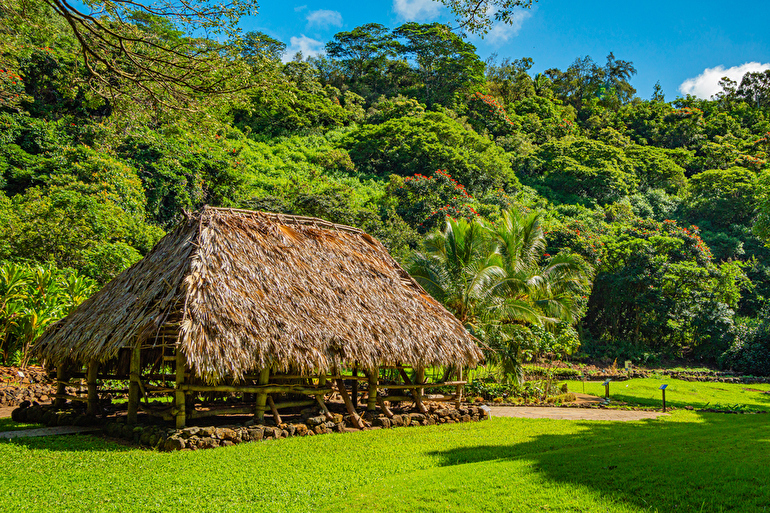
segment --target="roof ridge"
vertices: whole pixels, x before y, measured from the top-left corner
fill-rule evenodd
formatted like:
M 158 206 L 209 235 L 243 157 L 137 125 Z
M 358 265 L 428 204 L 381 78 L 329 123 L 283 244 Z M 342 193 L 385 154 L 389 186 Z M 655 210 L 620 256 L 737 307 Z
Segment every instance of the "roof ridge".
M 206 205 L 201 211 L 201 213 L 207 210 L 211 211 L 256 216 L 261 216 L 275 219 L 282 224 L 288 224 L 308 226 L 362 235 L 365 233 L 363 230 L 349 226 L 335 223 L 315 217 L 258 211 L 225 207 L 214 207 Z

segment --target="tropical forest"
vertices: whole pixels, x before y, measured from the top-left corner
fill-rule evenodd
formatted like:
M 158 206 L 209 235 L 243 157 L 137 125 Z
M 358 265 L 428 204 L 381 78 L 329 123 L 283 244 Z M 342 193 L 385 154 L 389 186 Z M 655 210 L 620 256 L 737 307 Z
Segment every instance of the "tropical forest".
M 361 229 L 379 239 L 405 268 L 499 358 L 512 368 L 543 353 L 627 360 L 643 364 L 678 358 L 761 376 L 770 373 L 768 236 L 769 237 L 770 72 L 747 73 L 739 83 L 726 79 L 719 94 L 707 101 L 690 96 L 667 100 L 658 86 L 646 100 L 629 84 L 637 69 L 619 56 L 578 56 L 569 67 L 531 74 L 532 59 L 520 56 L 480 58 L 472 44 L 442 24 L 407 23 L 394 28 L 371 23 L 334 35 L 323 56 L 280 61 L 287 45 L 261 32 L 248 32 L 225 44 L 189 35 L 157 12 L 131 11 L 118 31 L 93 32 L 85 19 L 42 2 L 4 4 L 0 96 L 0 343 L 6 364 L 27 361 L 29 344 L 51 323 L 138 260 L 188 212 L 209 205 L 316 217 Z
M 536 62 L 527 40 L 512 51 L 489 52 L 484 42 L 554 15 L 546 0 L 425 0 L 276 6 L 268 2 L 190 0 L 0 0 L 0 461 L 0 511 L 564 511 L 766 511 L 770 496 L 766 476 L 770 370 L 770 64 L 751 63 L 725 71 L 714 94 L 689 94 L 694 89 L 634 88 L 636 76 L 653 74 L 620 51 L 570 55 L 564 63 Z M 300 19 L 300 29 L 325 41 L 296 36 L 285 42 L 259 21 L 261 9 Z M 330 8 L 346 11 L 390 10 L 355 26 Z M 612 17 L 616 7 L 585 7 L 594 16 Z

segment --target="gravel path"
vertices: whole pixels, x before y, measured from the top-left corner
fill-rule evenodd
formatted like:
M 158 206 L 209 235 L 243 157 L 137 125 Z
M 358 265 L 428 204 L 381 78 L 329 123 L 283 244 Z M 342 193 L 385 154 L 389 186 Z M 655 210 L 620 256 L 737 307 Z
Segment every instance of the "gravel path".
M 630 421 L 646 419 L 654 419 L 660 416 L 670 414 L 653 411 L 641 411 L 585 408 L 543 407 L 529 407 L 496 406 L 490 407 L 492 417 L 542 418 L 572 420 Z

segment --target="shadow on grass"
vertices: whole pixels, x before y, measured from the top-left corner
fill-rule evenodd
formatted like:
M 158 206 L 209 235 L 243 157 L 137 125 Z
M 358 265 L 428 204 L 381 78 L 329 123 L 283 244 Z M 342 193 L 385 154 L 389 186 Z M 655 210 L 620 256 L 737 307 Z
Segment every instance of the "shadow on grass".
M 593 421 L 579 422 L 580 432 L 576 434 L 544 434 L 526 442 L 507 445 L 485 445 L 434 452 L 443 466 L 492 461 L 528 461 L 533 470 L 547 480 L 569 486 L 589 488 L 603 496 L 646 510 L 669 511 L 767 511 L 770 504 L 770 486 L 766 478 L 767 466 L 770 461 L 770 415 L 731 415 L 702 413 L 692 415 L 693 422 L 673 421 L 654 421 L 601 423 Z M 488 479 L 504 479 L 506 476 L 490 475 Z M 477 476 L 481 483 L 485 476 Z
M 104 438 L 98 434 L 70 434 L 66 435 L 60 435 L 36 437 L 27 437 L 13 438 L 9 440 L 0 440 L 0 444 L 16 445 L 31 450 L 66 452 L 97 451 L 106 452 L 123 452 L 135 450 L 142 450 L 134 445 L 124 444 Z

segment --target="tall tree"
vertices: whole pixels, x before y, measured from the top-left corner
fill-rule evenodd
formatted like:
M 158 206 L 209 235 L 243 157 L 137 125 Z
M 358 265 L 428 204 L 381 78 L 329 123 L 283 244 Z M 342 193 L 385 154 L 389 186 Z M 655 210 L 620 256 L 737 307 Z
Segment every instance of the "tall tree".
M 435 103 L 449 106 L 455 92 L 474 83 L 483 82 L 484 64 L 477 55 L 475 46 L 464 41 L 447 26 L 439 23 L 421 24 L 410 22 L 397 28 L 393 33 L 403 41 L 399 52 L 416 66 L 416 73 L 420 82 L 421 100 L 429 106 Z

